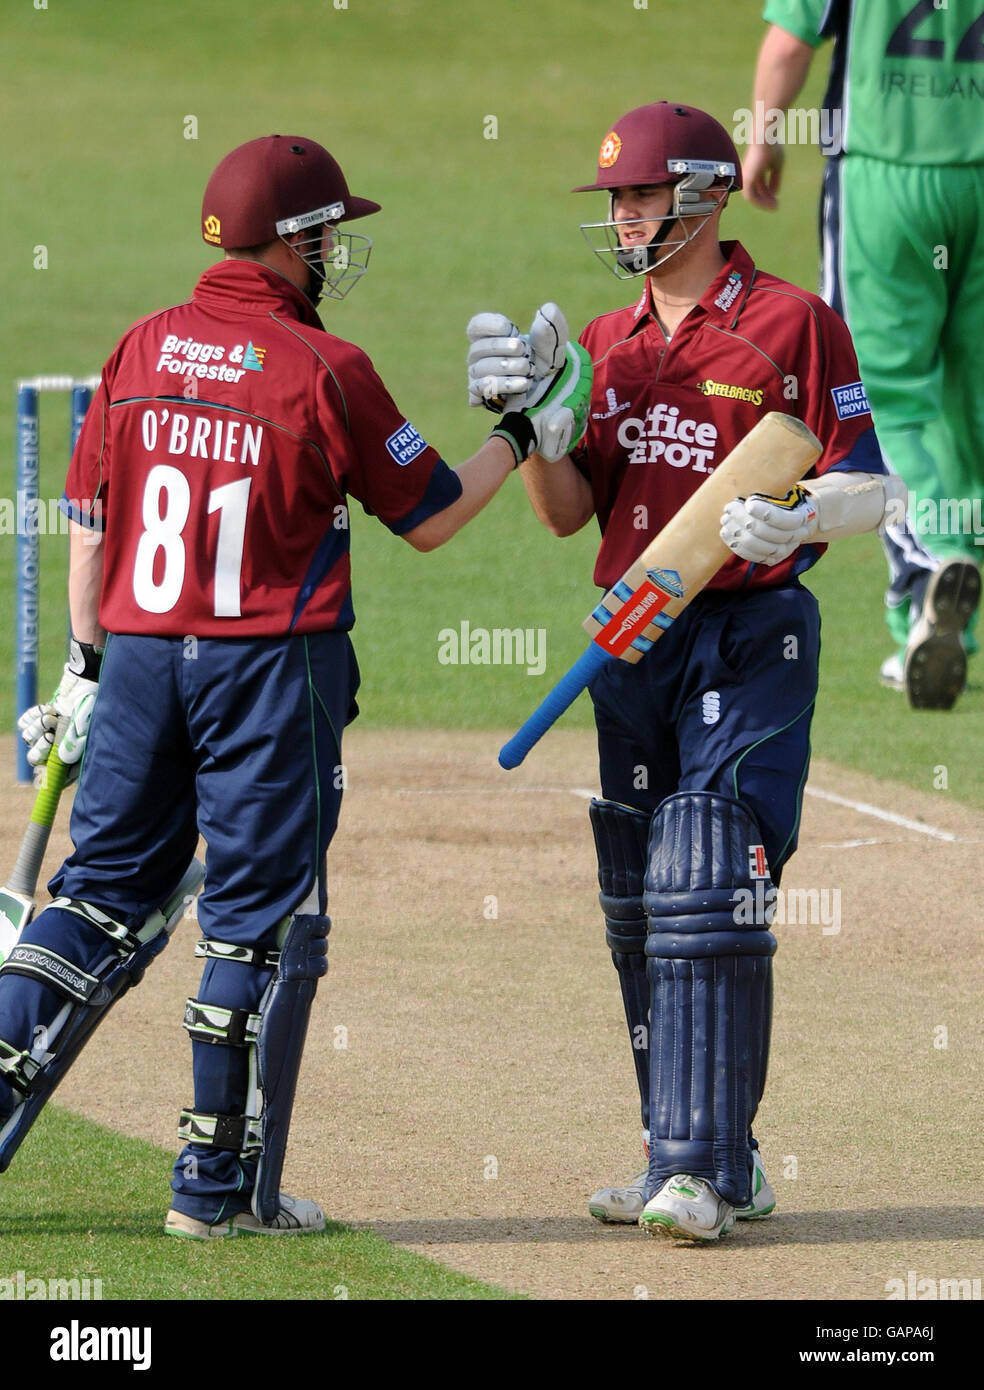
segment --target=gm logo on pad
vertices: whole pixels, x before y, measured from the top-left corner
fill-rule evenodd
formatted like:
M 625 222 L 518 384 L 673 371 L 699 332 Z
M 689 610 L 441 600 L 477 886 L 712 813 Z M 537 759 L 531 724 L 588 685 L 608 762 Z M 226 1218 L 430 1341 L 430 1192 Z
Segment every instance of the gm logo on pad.
M 769 869 L 763 844 L 748 845 L 748 862 L 749 874 L 752 879 L 763 879 L 769 877 Z

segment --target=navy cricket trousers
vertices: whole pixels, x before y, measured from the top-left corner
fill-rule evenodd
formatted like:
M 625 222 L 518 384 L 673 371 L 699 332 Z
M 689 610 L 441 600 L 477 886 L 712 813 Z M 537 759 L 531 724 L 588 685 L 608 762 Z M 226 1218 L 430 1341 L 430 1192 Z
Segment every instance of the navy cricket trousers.
M 200 831 L 207 843 L 206 882 L 198 903 L 198 922 L 206 939 L 272 950 L 281 920 L 297 909 L 325 913 L 324 857 L 337 823 L 344 779 L 341 757 L 341 729 L 354 716 L 358 669 L 347 632 L 261 639 L 210 639 L 113 636 L 108 645 L 71 823 L 75 851 L 49 882 L 51 894 L 89 902 L 129 928 L 138 926 L 174 889 L 196 849 Z M 205 1221 L 249 1204 L 250 1172 L 237 1155 L 222 1151 L 198 1154 L 183 1210 Z M 25 1049 L 50 1024 L 65 1001 L 47 985 L 20 975 L 0 975 L 0 1038 Z M 194 1044 L 196 1108 L 234 1114 L 243 1102 L 246 1061 L 243 1050 Z M 105 952 L 105 940 L 72 913 L 49 907 L 30 924 L 22 939 L 54 949 L 81 968 Z M 209 959 L 200 997 L 232 1007 L 255 1008 L 271 972 Z M 0 1080 L 0 1118 L 16 1103 L 10 1089 Z
M 109 643 L 71 824 L 75 852 L 49 883 L 51 894 L 82 898 L 133 926 L 174 887 L 194 852 L 200 832 L 207 842 L 207 879 L 197 909 L 204 934 L 250 945 L 307 897 L 322 871 L 324 854 L 336 828 L 341 800 L 341 734 L 353 707 L 359 676 L 348 633 L 333 632 L 279 638 L 213 639 L 112 636 Z
M 610 661 L 590 685 L 598 734 L 602 796 L 652 814 L 663 799 L 677 791 L 709 791 L 742 800 L 757 817 L 774 883 L 778 884 L 782 866 L 795 850 L 810 752 L 809 734 L 818 683 L 820 620 L 816 599 L 809 590 L 795 584 L 780 588 L 739 593 L 705 592 L 697 597 L 638 665 Z

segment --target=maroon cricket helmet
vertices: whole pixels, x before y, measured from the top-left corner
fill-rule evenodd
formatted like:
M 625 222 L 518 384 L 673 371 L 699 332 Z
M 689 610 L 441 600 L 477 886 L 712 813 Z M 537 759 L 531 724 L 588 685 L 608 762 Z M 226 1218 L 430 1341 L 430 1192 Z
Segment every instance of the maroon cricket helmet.
M 320 221 L 342 222 L 380 211 L 379 203 L 350 195 L 343 172 L 335 159 L 320 145 L 305 137 L 275 134 L 250 141 L 232 150 L 216 167 L 205 190 L 202 209 L 202 236 L 207 243 L 229 249 L 252 247 L 275 240 L 280 234 L 312 225 L 311 213 L 325 214 Z M 285 223 L 296 220 L 298 227 L 285 227 Z
M 732 165 L 732 188 L 742 187 L 740 159 L 731 137 L 717 120 L 698 108 L 662 101 L 632 109 L 617 122 L 603 139 L 599 153 L 596 182 L 572 190 L 589 191 L 676 183 L 688 170 L 672 167 L 678 162 Z

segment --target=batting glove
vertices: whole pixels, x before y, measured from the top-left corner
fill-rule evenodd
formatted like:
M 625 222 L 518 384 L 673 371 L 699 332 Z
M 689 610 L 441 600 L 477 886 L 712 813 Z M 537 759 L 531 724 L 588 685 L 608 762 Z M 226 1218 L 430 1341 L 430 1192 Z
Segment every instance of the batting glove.
M 523 335 L 515 324 L 503 315 L 495 313 L 480 313 L 469 321 L 466 331 L 470 346 L 467 358 L 469 405 L 482 406 L 497 414 L 515 408 L 529 392 L 534 382 L 534 360 L 529 335 Z
M 732 551 L 746 561 L 772 566 L 787 558 L 802 544 L 817 532 L 819 525 L 816 501 L 798 484 L 782 498 L 755 493 L 746 498 L 736 498 L 726 506 L 721 518 L 720 537 Z
M 483 312 L 470 320 L 466 330 L 471 346 L 468 356 L 469 402 L 473 406 L 482 405 L 495 413 L 524 408 L 544 393 L 539 384 L 562 369 L 565 363 L 568 329 L 566 317 L 555 303 L 546 303 L 538 309 L 529 333 L 524 335 L 511 320 L 500 314 Z
M 579 344 L 569 341 L 567 320 L 556 304 L 547 303 L 537 311 L 528 338 L 533 364 L 533 380 L 526 395 L 517 400 L 494 433 L 510 440 L 519 464 L 534 450 L 550 462 L 559 460 L 580 442 L 586 432 L 594 370 L 589 355 Z
M 62 733 L 58 746 L 58 753 L 62 762 L 69 766 L 79 764 L 83 756 L 97 690 L 102 653 L 89 644 L 77 642 L 73 637 L 70 654 L 57 689 L 49 703 L 32 707 L 19 717 L 18 726 L 22 739 L 29 745 L 28 762 L 36 767 L 47 761 L 55 739 L 55 731 L 62 723 Z

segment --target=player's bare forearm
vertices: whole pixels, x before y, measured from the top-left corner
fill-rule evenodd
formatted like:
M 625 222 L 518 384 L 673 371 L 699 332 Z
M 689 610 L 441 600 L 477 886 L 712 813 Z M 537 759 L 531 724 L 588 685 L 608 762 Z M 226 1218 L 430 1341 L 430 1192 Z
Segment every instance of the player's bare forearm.
M 457 467 L 456 472 L 462 484 L 462 494 L 455 502 L 404 534 L 404 538 L 417 550 L 426 552 L 437 548 L 450 539 L 488 503 L 515 468 L 515 456 L 509 444 L 502 438 L 490 437 L 476 454 Z
M 767 32 L 759 54 L 755 77 L 753 99 L 755 103 L 761 102 L 765 110 L 787 110 L 799 94 L 806 80 L 815 50 L 807 43 L 773 23 Z
M 574 465 L 569 455 L 552 463 L 533 453 L 521 468 L 521 476 L 536 517 L 555 535 L 562 537 L 572 535 L 583 527 L 594 514 L 594 505 L 590 485 Z
M 743 196 L 761 209 L 776 210 L 782 177 L 783 147 L 768 138 L 773 127 L 768 113 L 787 110 L 795 100 L 806 81 L 814 51 L 810 45 L 777 25 L 772 25 L 767 32 L 759 54 L 754 83 L 753 111 L 765 113 L 763 120 L 757 116 L 753 126 L 753 137 L 742 162 Z M 763 134 L 767 139 L 761 144 Z
M 77 640 L 101 648 L 106 644 L 106 633 L 99 623 L 99 604 L 103 580 L 104 550 L 102 533 L 70 522 L 69 606 L 73 633 Z

